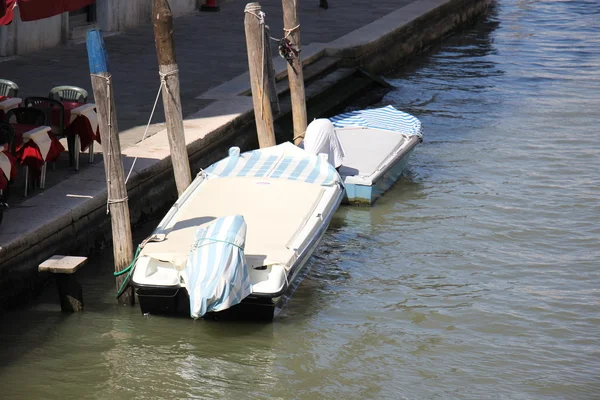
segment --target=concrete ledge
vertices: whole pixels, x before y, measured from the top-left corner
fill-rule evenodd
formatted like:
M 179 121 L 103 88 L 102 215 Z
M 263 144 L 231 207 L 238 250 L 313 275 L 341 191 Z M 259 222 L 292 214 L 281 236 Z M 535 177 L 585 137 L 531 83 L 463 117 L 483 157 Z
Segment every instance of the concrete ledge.
M 75 251 L 82 254 L 110 245 L 111 230 L 110 221 L 106 214 L 107 194 L 103 162 L 85 169 L 68 179 L 23 202 L 19 207 L 5 211 L 5 222 L 12 219 L 20 222 L 18 226 L 3 225 L 0 235 L 0 309 L 10 305 L 19 296 L 25 292 L 32 293 L 39 284 L 37 265 L 53 254 L 69 254 Z M 336 57 L 343 60 L 343 65 L 351 67 L 366 66 L 373 72 L 382 73 L 398 67 L 400 61 L 443 39 L 446 35 L 484 12 L 491 0 L 419 0 L 328 44 L 314 43 L 303 47 L 302 56 L 305 65 L 315 64 L 323 57 Z M 197 99 L 214 100 L 210 104 L 187 118 L 184 123 L 185 132 L 192 171 L 197 171 L 226 156 L 229 147 L 235 145 L 247 150 L 257 146 L 251 97 L 239 95 L 251 89 L 247 72 L 202 94 Z M 123 150 L 123 163 L 127 174 L 136 157 L 135 166 L 127 184 L 131 218 L 134 225 L 148 216 L 171 205 L 177 198 L 165 129 L 142 142 Z M 284 60 L 279 58 L 274 61 L 277 79 L 281 81 L 287 78 L 287 68 Z M 348 79 L 348 74 L 329 74 L 323 81 L 329 86 L 337 79 Z M 325 96 L 320 90 L 307 90 L 307 100 Z M 344 93 L 348 98 L 353 93 Z

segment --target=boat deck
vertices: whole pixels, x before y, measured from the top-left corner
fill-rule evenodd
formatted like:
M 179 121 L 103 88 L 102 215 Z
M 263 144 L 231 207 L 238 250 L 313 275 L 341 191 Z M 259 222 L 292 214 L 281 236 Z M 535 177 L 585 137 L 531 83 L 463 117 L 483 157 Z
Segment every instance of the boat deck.
M 268 178 L 242 177 L 213 178 L 203 182 L 175 215 L 167 227 L 167 232 L 165 241 L 147 243 L 140 255 L 149 255 L 159 259 L 169 258 L 178 269 L 183 269 L 198 227 L 220 217 L 237 214 L 242 215 L 247 225 L 245 252 L 250 268 L 274 263 L 288 265 L 293 259 L 295 254 L 292 245 L 301 229 L 305 225 L 325 192 L 325 188 L 317 185 L 302 182 Z
M 339 170 L 340 175 L 346 183 L 351 183 L 368 185 L 373 184 L 377 173 L 382 166 L 391 159 L 398 148 L 408 140 L 405 136 L 397 132 L 367 128 L 337 128 L 336 132 L 344 148 L 346 154 L 342 165 Z M 348 177 L 356 178 L 348 181 Z

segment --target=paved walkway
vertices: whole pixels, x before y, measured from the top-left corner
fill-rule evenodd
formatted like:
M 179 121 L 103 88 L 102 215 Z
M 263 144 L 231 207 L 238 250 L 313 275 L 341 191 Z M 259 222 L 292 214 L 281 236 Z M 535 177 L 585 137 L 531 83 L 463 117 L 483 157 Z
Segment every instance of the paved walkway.
M 210 100 L 196 98 L 209 89 L 232 79 L 247 71 L 247 59 L 244 30 L 244 8 L 248 1 L 236 0 L 220 1 L 221 11 L 216 13 L 196 13 L 176 18 L 174 22 L 177 59 L 180 72 L 181 98 L 184 117 L 193 114 L 208 104 Z M 142 137 L 158 88 L 159 78 L 152 25 L 148 25 L 133 30 L 105 38 L 115 91 L 118 122 L 122 149 L 126 148 L 138 142 Z M 88 90 L 93 101 L 88 65 L 87 51 L 84 42 L 45 50 L 0 63 L 0 77 L 14 81 L 20 86 L 19 96 L 23 98 L 38 95 L 46 96 L 51 87 L 68 84 L 82 87 Z M 318 42 L 327 43 L 366 25 L 415 0 L 380 0 L 373 2 L 361 0 L 330 0 L 328 11 L 318 7 L 318 0 L 299 2 L 302 45 Z M 273 37 L 281 37 L 283 25 L 280 0 L 261 4 Z M 46 186 L 50 187 L 76 173 L 68 167 L 65 153 L 57 164 L 56 170 L 48 169 Z M 154 134 L 164 128 L 164 118 L 161 100 L 148 134 Z M 21 178 L 12 188 L 9 204 L 16 205 L 23 201 Z M 82 155 L 81 168 L 86 168 L 87 155 Z M 101 146 L 97 145 L 96 152 L 101 151 Z M 37 195 L 40 191 L 35 191 L 30 195 Z M 96 163 L 102 161 L 98 156 Z

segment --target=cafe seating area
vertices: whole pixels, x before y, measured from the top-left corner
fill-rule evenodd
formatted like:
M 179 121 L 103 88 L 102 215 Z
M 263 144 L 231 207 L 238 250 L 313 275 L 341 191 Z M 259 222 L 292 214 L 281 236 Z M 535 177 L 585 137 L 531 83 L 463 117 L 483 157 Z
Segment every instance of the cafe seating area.
M 34 191 L 46 188 L 46 174 L 64 176 L 65 173 L 73 174 L 80 169 L 80 154 L 88 151 L 88 163 L 94 163 L 94 142 L 100 142 L 100 138 L 95 103 L 88 103 L 88 93 L 85 89 L 73 86 L 59 86 L 50 88 L 46 95 L 34 94 L 24 97 L 19 92 L 19 84 L 5 79 L 0 79 L 0 203 L 11 203 L 30 196 Z M 47 165 L 51 165 L 51 172 L 47 171 Z M 19 187 L 19 193 L 13 193 Z

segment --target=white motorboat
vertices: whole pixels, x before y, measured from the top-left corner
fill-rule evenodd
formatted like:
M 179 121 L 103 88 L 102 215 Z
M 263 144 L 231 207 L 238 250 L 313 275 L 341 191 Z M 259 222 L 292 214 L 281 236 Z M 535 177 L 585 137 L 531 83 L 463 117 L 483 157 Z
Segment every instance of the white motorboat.
M 422 124 L 417 118 L 407 113 L 400 111 L 390 105 L 380 108 L 353 111 L 329 118 L 335 128 L 335 132 L 344 149 L 345 154 L 339 173 L 343 180 L 346 191 L 345 202 L 362 205 L 371 205 L 397 181 L 408 164 L 409 158 L 416 146 L 422 142 Z
M 238 147 L 230 149 L 229 156 L 201 172 L 170 210 L 150 237 L 144 242 L 134 263 L 131 279 L 143 313 L 184 313 L 196 318 L 221 315 L 224 310 L 247 312 L 260 319 L 270 319 L 303 274 L 308 259 L 318 245 L 342 199 L 344 191 L 340 176 L 324 157 L 311 154 L 288 142 L 280 145 L 241 154 Z

